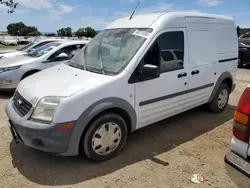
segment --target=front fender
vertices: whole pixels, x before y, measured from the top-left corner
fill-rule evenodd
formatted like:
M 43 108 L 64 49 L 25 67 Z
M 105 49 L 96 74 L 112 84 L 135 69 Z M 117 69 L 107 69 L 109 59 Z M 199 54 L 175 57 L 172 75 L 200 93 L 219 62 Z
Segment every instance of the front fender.
M 81 140 L 81 137 L 83 133 L 86 129 L 91 120 L 99 114 L 104 111 L 113 108 L 119 108 L 125 111 L 126 111 L 130 118 L 131 125 L 131 129 L 133 132 L 136 128 L 136 124 L 137 118 L 136 113 L 134 109 L 126 100 L 119 98 L 113 97 L 109 97 L 111 98 L 106 98 L 96 102 L 86 109 L 80 116 L 76 122 L 72 133 L 68 151 L 60 155 L 70 156 L 71 155 L 77 155 L 79 151 L 79 144 Z

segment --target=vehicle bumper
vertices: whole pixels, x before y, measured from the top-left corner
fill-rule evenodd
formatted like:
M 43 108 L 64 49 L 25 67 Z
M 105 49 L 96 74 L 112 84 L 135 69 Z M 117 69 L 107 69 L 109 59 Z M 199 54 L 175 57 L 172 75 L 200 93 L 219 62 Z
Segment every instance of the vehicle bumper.
M 15 71 L 11 71 L 0 73 L 0 91 L 11 90 L 13 90 L 17 88 L 17 86 L 21 79 L 22 73 L 20 70 L 13 70 Z
M 232 152 L 231 152 L 227 154 L 224 159 L 225 160 L 227 172 L 230 178 L 238 185 L 243 188 L 249 188 L 250 182 L 250 163 L 236 154 Z
M 9 119 L 10 126 L 10 130 L 14 132 L 17 137 L 21 141 L 27 146 L 40 150 L 56 154 L 65 153 L 68 149 L 72 131 L 72 129 L 64 130 L 60 131 L 59 128 L 61 126 L 70 123 L 75 123 L 71 122 L 55 124 L 56 123 L 48 124 L 42 123 L 29 120 L 29 118 L 33 110 L 32 108 L 26 116 L 22 117 L 19 116 L 13 107 L 12 103 L 12 99 L 10 99 L 6 107 L 6 112 Z

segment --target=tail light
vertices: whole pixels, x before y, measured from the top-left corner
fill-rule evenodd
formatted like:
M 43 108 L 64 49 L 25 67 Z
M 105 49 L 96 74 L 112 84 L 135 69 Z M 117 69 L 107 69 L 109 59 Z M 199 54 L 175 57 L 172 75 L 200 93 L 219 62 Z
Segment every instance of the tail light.
M 249 135 L 250 115 L 250 88 L 246 88 L 241 97 L 237 106 L 234 116 L 233 135 L 240 140 L 248 143 L 249 141 L 250 133 Z

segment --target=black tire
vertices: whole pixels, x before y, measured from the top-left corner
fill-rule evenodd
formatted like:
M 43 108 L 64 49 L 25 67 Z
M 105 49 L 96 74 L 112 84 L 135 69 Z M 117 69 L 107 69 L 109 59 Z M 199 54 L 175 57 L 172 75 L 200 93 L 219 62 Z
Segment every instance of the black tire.
M 238 68 L 243 68 L 244 66 L 244 62 L 241 56 L 239 56 L 238 63 Z
M 208 105 L 208 107 L 211 112 L 218 113 L 223 112 L 226 107 L 228 103 L 230 92 L 228 85 L 227 85 L 223 83 L 222 83 L 218 89 L 213 99 Z M 227 90 L 227 94 L 228 94 L 226 103 L 224 107 L 222 108 L 220 108 L 218 104 L 219 98 L 219 94 L 225 89 Z
M 119 154 L 123 148 L 126 142 L 128 133 L 127 128 L 127 126 L 125 121 L 122 117 L 117 114 L 113 113 L 108 113 L 102 115 L 93 121 L 87 131 L 85 135 L 83 135 L 80 147 L 83 147 L 79 149 L 81 150 L 82 148 L 84 152 L 87 157 L 92 160 L 98 162 L 109 160 Z M 106 155 L 100 155 L 93 150 L 92 145 L 92 139 L 95 133 L 103 124 L 108 123 L 108 122 L 112 122 L 116 124 L 120 127 L 121 133 L 121 138 L 120 142 L 114 151 Z

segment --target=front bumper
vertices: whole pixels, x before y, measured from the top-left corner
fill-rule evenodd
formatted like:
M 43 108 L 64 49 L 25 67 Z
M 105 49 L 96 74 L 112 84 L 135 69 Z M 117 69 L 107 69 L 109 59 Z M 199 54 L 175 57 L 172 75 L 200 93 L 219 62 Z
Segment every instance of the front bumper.
M 1 73 L 0 74 L 0 90 L 13 90 L 17 88 L 17 86 L 21 79 L 22 73 L 20 70 L 12 70 L 14 71 L 9 71 Z
M 236 154 L 232 152 L 231 152 L 227 154 L 224 159 L 226 164 L 227 164 L 233 168 L 237 170 L 247 177 L 250 178 L 250 162 L 247 161 Z
M 10 99 L 6 107 L 6 111 L 7 115 L 9 118 L 10 126 L 12 126 L 14 130 L 20 138 L 24 143 L 27 146 L 43 151 L 57 154 L 64 153 L 68 150 L 70 140 L 72 131 L 72 130 L 73 129 L 60 131 L 59 128 L 62 124 L 63 125 L 68 123 L 52 124 L 46 124 L 29 120 L 29 116 L 30 117 L 33 110 L 32 108 L 29 113 L 26 116 L 22 117 L 19 116 L 13 107 L 12 100 L 13 99 Z M 75 122 L 70 122 L 73 123 Z

